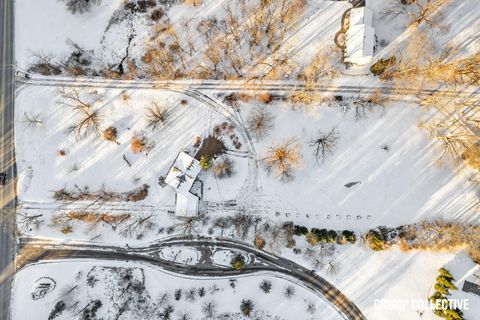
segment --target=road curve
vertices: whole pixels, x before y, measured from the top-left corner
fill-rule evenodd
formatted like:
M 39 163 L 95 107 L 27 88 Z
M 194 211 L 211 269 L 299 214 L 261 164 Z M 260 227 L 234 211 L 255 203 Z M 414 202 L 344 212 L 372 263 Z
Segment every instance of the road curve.
M 336 309 L 345 319 L 356 320 L 362 320 L 366 319 L 358 307 L 333 285 L 310 270 L 294 262 L 284 258 L 255 248 L 245 243 L 235 240 L 222 238 L 192 237 L 173 237 L 166 240 L 155 242 L 143 247 L 120 247 L 97 244 L 72 242 L 70 243 L 53 240 L 29 238 L 20 238 L 20 248 L 17 264 L 19 270 L 34 263 L 45 261 L 72 259 L 95 259 L 136 261 L 150 264 L 170 272 L 184 275 L 200 277 L 223 277 L 260 272 L 272 272 L 294 280 L 319 295 L 325 300 L 333 305 Z M 202 254 L 198 263 L 194 265 L 186 265 L 167 260 L 161 256 L 160 250 L 171 247 L 187 247 L 194 248 Z M 237 271 L 231 268 L 214 264 L 211 259 L 214 253 L 219 250 L 233 250 L 249 256 L 248 262 L 243 271 Z M 27 254 L 35 251 L 35 254 Z M 26 255 L 21 252 L 28 252 Z

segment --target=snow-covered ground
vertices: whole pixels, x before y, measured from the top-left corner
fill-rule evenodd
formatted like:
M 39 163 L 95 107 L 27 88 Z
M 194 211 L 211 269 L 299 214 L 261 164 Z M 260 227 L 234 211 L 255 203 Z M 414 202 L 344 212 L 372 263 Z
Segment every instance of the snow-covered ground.
M 361 232 L 380 225 L 395 227 L 428 219 L 445 219 L 479 224 L 480 216 L 472 205 L 478 200 L 478 189 L 469 181 L 470 172 L 457 163 L 440 162 L 441 148 L 420 125 L 427 114 L 412 102 L 404 101 L 389 102 L 358 120 L 353 109 L 342 115 L 339 104 L 318 104 L 306 108 L 277 100 L 265 107 L 274 115 L 273 127 L 266 139 L 246 141 L 243 123 L 260 103 L 254 99 L 241 105 L 240 113 L 216 109 L 195 98 L 195 94 L 162 90 L 134 90 L 78 88 L 82 96 L 101 116 L 100 131 L 114 125 L 118 132 L 117 143 L 93 138 L 79 139 L 66 132 L 79 116 L 72 108 L 62 105 L 57 88 L 46 86 L 23 86 L 16 96 L 15 133 L 19 180 L 18 193 L 21 214 L 43 214 L 40 227 L 20 228 L 25 235 L 68 240 L 94 241 L 120 245 L 139 245 L 181 232 L 183 227 L 174 214 L 175 192 L 158 184 L 159 177 L 165 175 L 179 152 L 191 148 L 198 136 L 207 137 L 218 124 L 234 122 L 243 147 L 229 155 L 235 166 L 235 176 L 219 180 L 209 172 L 202 172 L 203 196 L 202 210 L 211 220 L 195 227 L 195 232 L 203 235 L 239 237 L 231 226 L 224 231 L 213 229 L 214 219 L 244 211 L 261 217 L 263 223 L 291 221 L 312 228 L 350 229 Z M 199 318 L 205 301 L 216 300 L 218 312 L 238 312 L 241 299 L 250 298 L 265 319 L 337 319 L 338 315 L 329 305 L 310 292 L 297 286 L 295 298 L 288 300 L 282 293 L 288 282 L 266 274 L 237 278 L 233 289 L 229 279 L 190 279 L 168 274 L 144 265 L 120 262 L 65 262 L 29 266 L 16 275 L 14 293 L 14 320 L 46 318 L 67 287 L 78 283 L 79 310 L 96 298 L 106 299 L 98 312 L 108 318 L 116 307 L 106 300 L 116 289 L 100 285 L 95 289 L 87 284 L 87 275 L 95 265 L 105 284 L 115 278 L 107 273 L 110 267 L 135 268 L 134 277 L 143 279 L 152 304 L 162 292 L 167 292 L 176 317 L 182 310 Z M 334 254 L 321 257 L 321 266 L 313 262 L 321 255 L 318 245 L 310 254 L 294 254 L 292 249 L 282 249 L 280 254 L 317 271 L 356 303 L 369 320 L 436 319 L 431 311 L 414 308 L 391 310 L 376 307 L 375 299 L 425 300 L 432 292 L 438 269 L 444 266 L 452 272 L 460 289 L 464 280 L 474 281 L 479 268 L 462 252 L 403 252 L 395 247 L 385 252 L 373 252 L 357 245 L 336 246 Z M 82 15 L 72 15 L 59 0 L 16 0 L 16 54 L 18 66 L 26 70 L 34 60 L 33 53 L 51 54 L 56 62 L 71 54 L 68 39 L 91 51 L 104 64 L 116 65 L 123 56 L 130 31 L 136 30 L 129 56 L 139 63 L 152 36 L 154 24 L 143 16 L 108 27 L 124 0 L 104 0 L 98 8 Z M 348 6 L 344 1 L 312 1 L 308 4 L 298 25 L 287 36 L 283 49 L 292 50 L 294 61 L 303 67 L 323 46 L 333 46 L 333 36 L 340 27 L 340 17 Z M 438 51 L 456 46 L 456 55 L 467 55 L 479 50 L 480 13 L 477 0 L 454 1 L 442 11 L 441 23 L 431 30 L 430 37 Z M 390 1 L 366 0 L 373 13 L 378 45 L 375 57 L 386 57 L 398 52 L 411 36 L 407 17 L 385 18 L 382 13 Z M 261 165 L 269 146 L 294 137 L 301 147 L 302 162 L 294 171 L 295 179 L 289 183 L 281 183 Z M 69 231 L 54 222 L 55 216 L 77 210 L 147 218 L 151 223 L 147 231 L 122 236 L 126 223 L 117 228 L 108 223 L 93 224 L 69 221 Z M 54 191 L 85 189 L 124 193 L 145 185 L 150 186 L 147 198 L 135 203 L 58 202 L 52 198 Z M 175 3 L 168 12 L 170 21 L 180 34 L 188 16 L 194 24 L 206 17 L 224 18 L 227 1 L 204 1 L 199 8 Z M 309 142 L 320 132 L 329 132 L 334 127 L 340 138 L 333 154 L 322 163 L 316 164 Z M 153 102 L 166 106 L 170 112 L 169 122 L 153 132 L 146 126 L 147 107 Z M 188 248 L 171 248 L 160 253 L 164 258 L 186 264 L 198 262 L 197 252 Z M 42 276 L 55 279 L 57 288 L 42 299 L 33 301 L 30 290 Z M 478 296 L 455 290 L 453 297 L 470 299 L 470 309 L 464 311 L 466 319 L 478 319 L 480 300 Z M 133 153 L 130 147 L 131 138 L 140 133 L 154 145 L 149 152 Z M 219 265 L 228 266 L 232 252 L 218 250 L 212 259 Z M 205 297 L 185 300 L 187 290 L 201 287 L 210 288 Z M 338 85 L 377 83 L 366 77 L 352 77 Z M 263 278 L 273 282 L 273 292 L 266 295 L 257 288 Z M 296 248 L 304 252 L 311 246 L 296 236 Z M 310 301 L 317 303 L 314 315 L 305 313 Z M 41 125 L 29 125 L 26 116 L 43 120 Z M 185 297 L 175 301 L 174 289 L 182 289 Z M 72 319 L 72 310 L 63 312 L 57 319 Z M 221 103 L 222 97 L 211 91 L 207 94 Z M 258 172 L 246 155 L 256 157 Z M 252 239 L 252 226 L 246 239 Z M 202 41 L 200 36 L 194 36 L 194 41 Z M 356 182 L 348 189 L 345 184 Z
M 179 319 L 185 313 L 189 315 L 188 320 L 205 319 L 204 305 L 213 301 L 216 319 L 245 319 L 240 312 L 240 304 L 243 299 L 252 299 L 254 306 L 252 314 L 261 319 L 291 320 L 296 319 L 342 319 L 335 309 L 312 292 L 285 279 L 277 277 L 273 274 L 258 274 L 240 277 L 226 278 L 198 278 L 180 277 L 142 264 L 122 262 L 84 261 L 80 260 L 73 262 L 64 261 L 33 265 L 25 268 L 16 275 L 14 287 L 15 300 L 12 309 L 13 319 L 46 319 L 58 301 L 66 301 L 67 307 L 56 319 L 71 319 L 92 301 L 100 300 L 102 305 L 97 312 L 97 318 L 113 319 L 127 299 L 127 307 L 122 316 L 116 319 L 159 319 L 153 313 L 160 313 L 169 305 L 173 307 L 172 319 Z M 37 291 L 37 279 L 47 276 L 56 282 L 56 287 L 42 298 L 37 300 L 32 300 L 32 292 Z M 258 287 L 263 280 L 271 281 L 271 293 L 265 293 Z M 289 285 L 295 289 L 292 298 L 285 297 L 284 292 Z M 174 295 L 179 288 L 182 296 L 177 300 Z M 307 312 L 308 304 L 313 304 L 312 314 Z M 64 294 L 75 285 L 78 286 L 68 295 Z M 135 285 L 135 289 L 129 289 L 128 285 L 131 281 Z M 204 296 L 200 296 L 199 291 L 203 287 L 205 291 Z M 160 303 L 165 292 L 168 296 Z M 121 278 L 123 274 L 127 274 L 130 278 Z M 222 318 L 223 313 L 228 315 Z
M 230 155 L 235 165 L 235 176 L 217 180 L 210 171 L 202 173 L 204 201 L 208 202 L 207 214 L 216 217 L 243 209 L 275 221 L 291 221 L 311 227 L 362 230 L 380 225 L 395 226 L 431 219 L 443 218 L 478 223 L 480 217 L 469 207 L 477 198 L 475 187 L 470 183 L 468 171 L 447 162 L 439 164 L 440 146 L 432 141 L 418 125 L 426 115 L 418 108 L 406 102 L 391 102 L 367 115 L 366 119 L 356 120 L 352 109 L 343 115 L 338 105 L 329 108 L 326 104 L 293 110 L 288 102 L 275 102 L 266 107 L 275 117 L 272 129 L 267 138 L 259 142 L 252 140 L 257 156 L 259 178 L 254 186 L 249 176 L 254 170 L 243 156 Z M 174 210 L 175 193 L 171 188 L 158 186 L 158 178 L 165 175 L 179 152 L 193 144 L 196 136 L 205 137 L 212 133 L 215 126 L 229 120 L 231 115 L 182 94 L 157 90 L 140 90 L 129 92 L 129 99 L 125 102 L 122 91 L 109 89 L 81 90 L 81 94 L 102 115 L 101 130 L 113 125 L 118 131 L 118 144 L 98 138 L 79 139 L 65 131 L 75 122 L 76 112 L 60 103 L 57 88 L 33 87 L 22 90 L 17 99 L 16 116 L 17 132 L 16 136 L 19 182 L 19 200 L 23 206 L 41 210 L 62 209 L 52 197 L 54 191 L 62 189 L 73 190 L 87 186 L 91 192 L 103 188 L 109 191 L 126 192 L 145 184 L 150 186 L 148 198 L 135 204 L 105 203 L 101 210 L 108 211 L 108 205 L 114 206 L 113 210 L 138 209 L 168 217 L 167 211 Z M 294 137 L 301 146 L 302 162 L 294 171 L 295 179 L 289 183 L 281 182 L 263 168 L 262 161 L 268 147 Z M 320 131 L 327 132 L 336 127 L 339 139 L 332 156 L 317 164 L 309 143 Z M 153 101 L 168 107 L 171 113 L 167 124 L 154 131 L 147 128 L 145 117 L 148 105 Z M 130 148 L 130 140 L 134 134 L 144 134 L 155 146 L 147 153 L 133 153 Z M 252 100 L 241 107 L 241 118 L 248 119 L 251 110 L 260 104 Z M 25 123 L 25 115 L 34 115 L 45 121 L 41 127 L 32 127 Z M 237 201 L 233 207 L 224 204 L 229 200 Z M 349 188 L 344 185 L 351 182 L 361 182 Z M 241 151 L 248 152 L 247 143 L 243 143 Z M 245 128 L 236 127 L 238 137 Z M 89 209 L 89 202 L 78 208 Z M 59 150 L 65 150 L 65 156 L 59 156 Z M 179 102 L 184 99 L 188 100 L 185 106 Z M 130 168 L 123 157 L 131 163 Z
M 365 248 L 360 242 L 354 245 L 337 246 L 332 256 L 320 255 L 318 248 L 313 248 L 313 252 L 309 258 L 306 254 L 298 255 L 287 249 L 283 250 L 282 255 L 308 267 L 314 267 L 313 259 L 320 259 L 323 267 L 316 269 L 319 274 L 333 284 L 356 304 L 368 319 L 377 320 L 390 319 L 388 320 L 438 319 L 430 309 L 424 309 L 428 298 L 434 292 L 433 287 L 439 268 L 444 267 L 451 271 L 456 279 L 455 283 L 460 290 L 452 292 L 452 299 L 468 299 L 469 309 L 464 311 L 465 319 L 476 319 L 480 311 L 480 297 L 474 294 L 460 291 L 465 280 L 472 282 L 478 281 L 473 274 L 479 275 L 480 268 L 468 256 L 461 252 L 429 252 L 421 251 L 404 253 L 397 248 L 378 253 Z M 308 247 L 304 240 L 297 238 L 297 247 Z M 329 266 L 329 262 L 334 266 L 334 271 Z

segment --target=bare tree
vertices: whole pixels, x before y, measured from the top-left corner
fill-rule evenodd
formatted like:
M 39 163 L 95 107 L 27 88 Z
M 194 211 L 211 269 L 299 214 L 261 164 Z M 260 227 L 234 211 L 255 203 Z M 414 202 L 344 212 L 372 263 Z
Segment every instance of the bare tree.
M 151 130 L 155 130 L 156 129 L 161 125 L 165 124 L 168 120 L 170 114 L 169 110 L 165 107 L 164 106 L 160 106 L 157 102 L 151 102 L 150 106 L 148 108 L 146 116 L 147 124 L 147 126 L 151 128 Z
M 412 23 L 419 24 L 424 21 L 431 25 L 435 23 L 432 18 L 435 12 L 444 5 L 446 4 L 447 0 L 394 0 L 391 4 L 391 6 L 385 9 L 384 13 L 386 16 L 393 17 L 400 15 L 406 15 L 410 17 Z
M 249 131 L 253 134 L 257 141 L 259 141 L 265 138 L 273 127 L 274 117 L 270 111 L 264 106 L 261 106 L 251 111 L 248 117 L 247 122 L 247 127 Z
M 100 131 L 101 115 L 97 110 L 93 110 L 92 104 L 86 102 L 81 98 L 79 89 L 74 88 L 66 89 L 65 87 L 58 90 L 59 94 L 62 99 L 59 103 L 63 105 L 71 108 L 76 111 L 79 116 L 78 120 L 66 131 L 70 133 L 74 133 L 77 138 L 85 138 L 91 135 L 95 135 L 98 136 Z
M 24 112 L 24 116 L 23 121 L 28 127 L 39 127 L 43 126 L 44 123 L 42 119 L 41 119 L 39 115 L 31 114 L 26 113 L 28 112 Z
M 44 214 L 40 214 L 34 215 L 24 214 L 18 211 L 17 216 L 17 224 L 19 224 L 20 225 L 22 230 L 27 231 L 31 230 L 31 227 L 35 227 L 33 228 L 38 229 L 44 220 L 42 219 L 43 215 Z
M 197 230 L 196 229 L 197 226 L 200 221 L 200 217 L 198 216 L 192 216 L 190 217 L 187 216 L 183 217 L 178 217 L 177 219 L 179 220 L 178 227 L 180 227 L 182 234 L 190 236 L 194 233 L 198 234 Z
M 280 181 L 285 182 L 291 182 L 294 178 L 293 170 L 300 165 L 302 159 L 302 155 L 300 153 L 300 146 L 296 140 L 292 138 L 284 141 L 282 143 L 273 145 L 267 149 L 267 152 L 263 160 L 268 171 L 272 170 Z
M 314 148 L 314 152 L 315 159 L 317 166 L 321 162 L 323 163 L 327 157 L 333 155 L 333 152 L 337 144 L 338 138 L 339 140 L 339 135 L 335 127 L 326 133 L 319 131 L 316 138 L 311 139 L 309 143 L 310 147 Z
M 157 223 L 153 222 L 152 215 L 147 216 L 139 215 L 126 225 L 124 227 L 120 232 L 121 235 L 125 237 L 134 237 L 137 239 L 141 239 L 146 233 L 151 231 L 157 227 Z

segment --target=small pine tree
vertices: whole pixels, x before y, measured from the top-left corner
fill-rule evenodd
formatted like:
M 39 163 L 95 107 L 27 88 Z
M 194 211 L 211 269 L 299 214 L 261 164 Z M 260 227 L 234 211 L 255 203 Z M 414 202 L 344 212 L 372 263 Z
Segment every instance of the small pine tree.
M 249 318 L 254 308 L 254 305 L 252 300 L 248 299 L 249 300 L 242 300 L 240 307 L 240 309 L 243 315 Z
M 176 289 L 174 295 L 175 300 L 178 301 L 181 299 L 182 295 L 182 290 L 180 289 Z
M 244 269 L 245 265 L 245 261 L 244 257 L 240 254 L 236 254 L 232 259 L 231 261 L 231 265 L 235 270 L 240 271 Z
M 458 290 L 458 288 L 452 283 L 453 279 L 442 275 L 439 275 L 436 280 L 437 280 L 437 283 L 443 286 L 448 289 L 454 290 Z
M 290 298 L 292 298 L 295 294 L 295 288 L 292 286 L 287 286 L 284 291 L 284 293 L 285 297 Z
M 437 283 L 434 285 L 434 289 L 436 290 L 440 293 L 444 295 L 450 295 L 449 291 L 448 290 L 448 289 Z
M 259 286 L 261 290 L 265 293 L 270 293 L 272 286 L 272 285 L 271 281 L 267 280 L 263 280 L 260 284 Z
M 440 275 L 441 275 L 448 278 L 453 279 L 454 279 L 453 275 L 446 269 L 442 267 L 442 268 L 439 269 L 439 271 Z

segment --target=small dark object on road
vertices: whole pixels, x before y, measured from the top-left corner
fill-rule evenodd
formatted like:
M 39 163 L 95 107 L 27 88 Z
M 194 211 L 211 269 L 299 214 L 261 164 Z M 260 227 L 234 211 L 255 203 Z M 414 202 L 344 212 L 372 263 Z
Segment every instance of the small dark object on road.
M 390 150 L 389 146 L 385 144 L 385 145 L 382 146 L 381 149 L 387 152 Z
M 361 183 L 360 181 L 355 181 L 357 182 L 350 182 L 344 185 L 346 188 L 349 188 L 358 184 L 362 184 Z
M 0 172 L 0 185 L 5 185 L 7 180 L 7 174 L 6 172 L 2 172 L 1 174 Z

